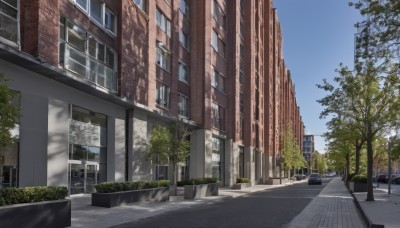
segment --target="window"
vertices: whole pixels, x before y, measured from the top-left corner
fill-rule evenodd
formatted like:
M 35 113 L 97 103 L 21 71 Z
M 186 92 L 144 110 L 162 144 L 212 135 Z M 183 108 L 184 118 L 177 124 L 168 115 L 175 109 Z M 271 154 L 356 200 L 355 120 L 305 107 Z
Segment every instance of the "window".
M 244 147 L 240 146 L 239 147 L 239 163 L 238 161 L 239 169 L 239 178 L 243 178 L 244 176 Z
M 171 24 L 170 22 L 162 12 L 157 8 L 156 13 L 156 18 L 157 26 L 163 31 L 167 34 L 167 36 L 171 38 Z
M 146 10 L 146 6 L 145 2 L 146 4 L 145 0 L 134 0 L 135 4 L 142 10 L 145 11 Z
M 218 52 L 224 59 L 225 55 L 225 43 L 218 37 L 218 33 L 214 30 L 213 29 L 212 35 L 212 39 L 211 43 L 212 47 L 216 50 L 214 51 Z
M 185 17 L 186 15 L 186 17 L 188 20 L 190 15 L 189 12 L 189 6 L 187 0 L 180 0 L 180 10 Z
M 87 11 L 88 7 L 88 0 L 76 0 L 76 4 L 80 7 L 85 11 Z
M 244 54 L 244 48 L 242 44 L 240 46 L 240 56 L 243 60 Z
M 90 15 L 93 19 L 101 24 L 102 24 L 102 12 L 103 10 L 102 3 L 98 1 L 100 0 L 90 0 Z
M 105 20 L 104 25 L 105 23 L 105 28 L 106 28 L 110 31 L 114 32 L 115 30 L 115 15 L 108 9 L 106 9 L 105 14 Z
M 188 97 L 185 96 L 180 94 L 179 97 L 179 115 L 186 117 L 189 117 L 189 108 L 188 99 L 189 101 Z
M 188 69 L 187 65 L 182 62 L 179 62 L 179 80 L 187 83 L 189 82 Z
M 223 11 L 219 4 L 218 4 L 216 0 L 214 0 L 213 3 L 213 17 L 216 22 L 220 27 L 220 28 L 225 29 L 225 16 Z
M 5 42 L 12 41 L 8 44 L 14 46 L 18 45 L 19 41 L 19 12 L 18 8 L 19 8 L 17 0 L 0 0 L 0 39 Z M 5 40 L 1 39 L 4 38 Z
M 162 43 L 158 43 L 157 47 L 156 58 L 156 63 L 162 68 L 167 71 L 170 71 L 170 54 L 169 50 L 168 50 L 164 47 Z
M 214 30 L 213 29 L 212 36 L 212 40 L 211 44 L 213 48 L 217 51 L 218 51 L 218 35 L 216 31 Z
M 156 89 L 156 104 L 161 107 L 164 108 L 168 109 L 169 107 L 169 88 L 165 85 L 161 83 L 157 82 Z
M 77 25 L 69 21 L 65 17 L 60 17 L 60 36 L 59 59 L 60 64 L 66 69 L 79 75 L 85 79 L 97 85 L 99 85 L 115 92 L 117 91 L 117 80 L 116 53 L 110 48 L 102 43 L 93 36 Z
M 187 34 L 185 33 L 181 30 L 179 33 L 179 40 L 181 45 L 188 50 L 189 50 L 189 40 Z
M 212 75 L 211 81 L 211 85 L 219 91 L 221 92 L 225 92 L 225 79 L 218 71 L 214 69 Z
M 218 178 L 219 181 L 223 183 L 224 181 L 224 171 L 225 167 L 224 158 L 225 152 L 224 154 L 225 149 L 224 144 L 224 140 L 217 138 L 213 137 L 212 140 L 212 177 Z
M 220 130 L 224 130 L 224 108 L 223 108 L 217 104 L 216 103 L 212 103 L 211 110 L 212 127 Z
M 115 14 L 107 7 L 103 1 L 104 0 L 70 0 L 74 3 L 81 9 L 94 21 L 105 29 L 113 34 L 117 33 L 116 32 L 116 21 Z

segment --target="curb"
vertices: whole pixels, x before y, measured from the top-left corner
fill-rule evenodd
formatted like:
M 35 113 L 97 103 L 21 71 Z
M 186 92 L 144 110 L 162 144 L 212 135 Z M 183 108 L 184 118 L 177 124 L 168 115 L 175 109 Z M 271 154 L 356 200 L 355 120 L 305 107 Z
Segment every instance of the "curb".
M 349 191 L 357 208 L 361 215 L 364 221 L 367 225 L 367 227 L 372 228 L 384 228 L 384 225 L 377 224 L 373 224 L 371 221 L 364 212 L 361 206 L 356 197 L 353 193 Z

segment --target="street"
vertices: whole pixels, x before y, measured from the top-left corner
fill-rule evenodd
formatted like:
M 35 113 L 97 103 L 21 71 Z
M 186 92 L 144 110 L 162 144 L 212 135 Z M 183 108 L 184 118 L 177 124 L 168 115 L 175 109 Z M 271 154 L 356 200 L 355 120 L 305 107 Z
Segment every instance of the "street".
M 133 222 L 117 226 L 120 227 L 218 227 L 283 227 L 291 221 L 294 217 L 300 213 L 313 197 L 317 196 L 331 179 L 323 179 L 323 185 L 309 185 L 305 182 L 288 186 L 252 193 L 242 197 L 225 199 L 221 202 L 216 202 L 192 208 L 186 208 L 157 216 L 140 220 Z

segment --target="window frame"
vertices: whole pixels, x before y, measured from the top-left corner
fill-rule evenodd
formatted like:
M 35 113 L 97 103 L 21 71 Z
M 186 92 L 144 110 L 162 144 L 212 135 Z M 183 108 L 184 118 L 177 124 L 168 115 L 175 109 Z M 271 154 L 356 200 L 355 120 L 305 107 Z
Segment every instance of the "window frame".
M 156 24 L 159 29 L 166 33 L 166 34 L 170 39 L 171 37 L 171 22 L 169 18 L 164 14 L 162 10 L 157 7 L 156 10 Z
M 186 118 L 189 118 L 189 109 L 190 111 L 189 97 L 185 95 L 181 94 L 179 94 L 179 101 L 178 105 L 179 109 L 179 115 Z M 184 101 L 186 102 L 182 102 L 182 99 L 186 100 Z M 183 107 L 184 106 L 186 107 Z
M 225 129 L 225 123 L 224 125 L 225 117 L 225 112 L 224 107 L 215 102 L 212 102 L 211 107 L 211 116 L 212 128 L 219 129 L 217 130 L 224 131 Z
M 226 78 L 214 67 L 212 67 L 213 72 L 212 70 L 211 82 L 211 86 L 217 90 L 222 93 L 225 93 L 226 83 Z M 222 86 L 221 84 L 220 81 L 222 81 Z
M 157 43 L 156 52 L 156 64 L 161 68 L 168 72 L 172 71 L 171 70 L 171 53 L 167 48 L 166 50 L 165 46 L 160 42 Z M 161 57 L 160 59 L 158 58 Z M 165 66 L 164 64 L 165 62 Z
M 80 10 L 86 14 L 92 22 L 99 26 L 102 30 L 104 30 L 109 34 L 113 36 L 117 36 L 117 14 L 115 14 L 111 8 L 107 7 L 107 5 L 101 0 L 86 0 L 86 9 L 81 6 L 77 1 L 78 0 L 70 0 L 73 4 L 77 6 Z M 91 12 L 92 8 L 92 1 L 96 1 L 100 3 L 101 7 L 101 17 L 100 21 L 93 17 L 93 13 Z M 108 28 L 106 23 L 105 22 L 106 13 L 107 11 L 114 16 L 114 21 L 113 26 L 114 30 L 112 30 Z
M 60 17 L 60 25 L 59 30 L 64 29 L 63 37 L 59 36 L 59 63 L 64 69 L 79 75 L 79 76 L 96 85 L 116 93 L 118 90 L 118 53 L 112 48 L 106 45 L 93 35 L 82 27 L 62 15 Z M 80 50 L 70 43 L 69 32 L 69 24 L 73 26 L 73 28 L 78 28 L 84 32 L 84 50 Z M 68 67 L 66 64 L 67 61 L 78 61 L 72 56 L 75 54 L 71 54 L 71 50 L 83 60 L 86 62 L 78 62 L 84 70 L 84 75 L 82 72 L 78 72 L 72 68 Z M 91 53 L 92 47 L 91 42 L 95 41 L 95 54 Z M 103 50 L 103 59 L 99 58 L 99 50 Z M 109 62 L 109 53 L 112 53 L 112 61 Z M 108 74 L 106 73 L 112 71 L 111 82 Z M 104 79 L 103 83 L 99 83 L 98 78 Z M 100 48 L 101 45 L 104 48 Z M 101 69 L 103 69 L 101 74 Z
M 156 86 L 156 106 L 157 106 L 164 109 L 169 109 L 170 89 L 167 85 L 161 82 L 157 81 Z M 159 90 L 163 87 L 162 91 Z M 165 102 L 162 102 L 163 101 Z
M 181 81 L 187 84 L 189 84 L 189 69 L 187 65 L 187 64 L 180 60 L 179 59 L 178 68 L 179 81 Z M 182 72 L 181 69 L 185 69 L 185 72 L 186 78 L 183 78 L 181 75 Z

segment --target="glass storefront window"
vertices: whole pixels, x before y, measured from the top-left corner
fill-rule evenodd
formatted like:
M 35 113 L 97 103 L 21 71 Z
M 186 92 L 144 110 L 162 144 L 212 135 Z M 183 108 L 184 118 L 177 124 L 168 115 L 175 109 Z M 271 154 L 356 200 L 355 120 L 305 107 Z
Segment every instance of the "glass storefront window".
M 71 110 L 69 146 L 69 186 L 70 194 L 90 193 L 94 191 L 95 184 L 107 181 L 107 132 L 107 116 L 102 114 L 96 113 L 89 110 L 74 106 L 72 106 Z
M 224 145 L 224 140 L 222 139 L 217 138 L 213 137 L 212 140 L 212 177 L 218 178 L 221 183 L 224 183 L 224 158 L 225 154 Z

